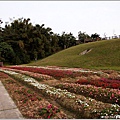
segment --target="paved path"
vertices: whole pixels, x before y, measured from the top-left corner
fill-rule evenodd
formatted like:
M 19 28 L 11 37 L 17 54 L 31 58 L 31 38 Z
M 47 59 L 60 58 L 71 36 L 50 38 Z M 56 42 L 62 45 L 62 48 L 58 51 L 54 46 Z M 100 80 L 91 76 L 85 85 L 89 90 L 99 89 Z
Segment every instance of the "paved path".
M 23 116 L 22 115 L 13 101 L 9 95 L 5 88 L 1 82 L 0 80 L 0 119 L 23 119 Z

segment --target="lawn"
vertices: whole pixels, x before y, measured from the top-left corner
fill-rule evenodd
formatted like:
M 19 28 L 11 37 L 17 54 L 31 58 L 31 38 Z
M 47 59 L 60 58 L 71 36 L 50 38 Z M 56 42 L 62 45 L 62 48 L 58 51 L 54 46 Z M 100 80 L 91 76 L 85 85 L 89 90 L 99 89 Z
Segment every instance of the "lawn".
M 82 68 L 97 69 L 104 69 L 115 70 L 119 70 L 120 72 L 120 39 L 115 39 L 111 40 L 106 40 L 94 42 L 82 44 L 72 47 L 69 48 L 61 51 L 48 57 L 41 60 L 36 61 L 29 64 L 27 65 L 40 66 L 55 66 L 72 67 Z M 83 52 L 87 50 L 90 49 L 92 50 L 86 54 L 82 55 L 80 54 Z

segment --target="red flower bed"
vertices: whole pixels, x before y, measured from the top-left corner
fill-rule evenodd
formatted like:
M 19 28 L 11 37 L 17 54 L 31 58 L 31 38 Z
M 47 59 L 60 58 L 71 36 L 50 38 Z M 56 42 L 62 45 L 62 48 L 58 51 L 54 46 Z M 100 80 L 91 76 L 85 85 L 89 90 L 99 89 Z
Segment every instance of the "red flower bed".
M 101 79 L 93 80 L 89 80 L 83 79 L 76 81 L 76 83 L 81 84 L 88 85 L 86 84 L 94 85 L 98 87 L 109 88 L 120 89 L 120 81 L 118 80 L 111 80 L 104 78 L 99 78 Z
M 13 69 L 17 69 L 27 71 L 38 73 L 47 75 L 52 76 L 59 79 L 60 78 L 73 77 L 77 77 L 82 75 L 86 76 L 90 76 L 89 75 L 94 73 L 89 72 L 77 72 L 69 70 L 62 70 L 48 69 L 43 68 L 31 67 L 23 67 L 13 66 L 11 67 L 7 67 Z

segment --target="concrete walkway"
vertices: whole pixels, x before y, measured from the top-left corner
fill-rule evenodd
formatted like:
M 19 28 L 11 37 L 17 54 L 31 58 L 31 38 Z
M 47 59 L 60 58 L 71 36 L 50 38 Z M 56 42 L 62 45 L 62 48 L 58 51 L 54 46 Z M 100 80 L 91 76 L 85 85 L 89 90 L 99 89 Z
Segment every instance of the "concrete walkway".
M 0 119 L 24 119 L 22 115 L 13 101 L 9 95 L 5 88 L 1 82 L 0 80 Z

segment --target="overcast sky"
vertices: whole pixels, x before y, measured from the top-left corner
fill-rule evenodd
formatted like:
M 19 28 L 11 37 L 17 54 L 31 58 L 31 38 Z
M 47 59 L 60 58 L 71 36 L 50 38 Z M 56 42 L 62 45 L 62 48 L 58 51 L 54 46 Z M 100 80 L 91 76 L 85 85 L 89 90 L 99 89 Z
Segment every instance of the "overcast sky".
M 8 21 L 10 22 L 9 18 L 11 18 L 15 17 L 16 19 L 21 17 L 26 18 L 30 18 L 33 25 L 36 24 L 45 24 L 45 27 L 50 27 L 54 33 L 58 33 L 60 34 L 64 31 L 67 33 L 72 32 L 75 37 L 77 36 L 79 31 L 85 32 L 90 35 L 94 33 L 98 33 L 102 37 L 104 36 L 104 32 L 107 36 L 111 36 L 114 34 L 120 35 L 120 1 L 0 1 L 0 18 L 3 20 L 4 24 L 7 20 Z

